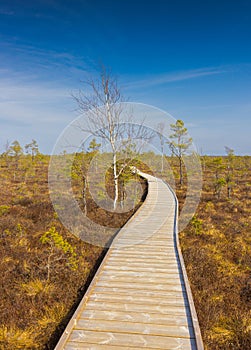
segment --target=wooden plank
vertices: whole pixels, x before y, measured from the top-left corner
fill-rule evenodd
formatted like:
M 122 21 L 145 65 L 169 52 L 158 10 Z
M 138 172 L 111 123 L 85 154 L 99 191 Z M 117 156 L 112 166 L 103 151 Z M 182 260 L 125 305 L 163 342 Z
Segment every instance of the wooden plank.
M 121 345 L 117 346 L 112 345 L 98 344 L 94 344 L 84 342 L 84 349 L 87 350 L 142 350 L 142 347 L 122 346 Z M 64 350 L 78 350 L 83 349 L 83 343 L 72 342 L 68 342 L 64 348 Z M 152 350 L 152 348 L 143 348 L 146 350 Z
M 123 268 L 123 264 L 119 264 L 119 261 L 124 262 L 135 263 L 139 260 L 140 264 L 145 263 L 151 263 L 155 265 L 160 264 L 162 264 L 162 268 L 168 268 L 168 264 L 173 264 L 176 266 L 180 266 L 179 262 L 173 258 L 168 258 L 166 255 L 165 257 L 157 255 L 156 255 L 153 260 L 149 255 L 145 255 L 141 254 L 138 257 L 136 254 L 132 255 L 119 255 L 111 254 L 109 257 L 109 262 L 116 261 L 117 263 L 117 267 L 119 268 Z M 110 262 L 108 266 L 109 268 Z
M 168 270 L 163 268 L 163 265 L 161 269 L 160 267 L 155 268 L 144 266 L 143 266 L 139 264 L 134 265 L 130 264 L 125 264 L 122 269 L 116 266 L 118 265 L 115 264 L 111 265 L 110 263 L 108 268 L 108 265 L 103 271 L 103 273 L 108 274 L 110 273 L 115 274 L 117 273 L 122 274 L 127 274 L 128 272 L 128 275 L 133 274 L 134 276 L 139 275 L 137 276 L 144 275 L 148 275 L 148 276 L 154 273 L 156 275 L 164 277 L 174 274 L 175 276 L 180 274 L 180 270 L 178 267 L 168 268 Z
M 154 297 L 165 298 L 183 298 L 183 299 L 187 297 L 187 295 L 186 291 L 169 291 L 163 290 L 165 291 L 159 290 L 154 290 L 156 291 L 150 290 L 141 290 L 140 293 L 141 296 L 146 296 L 154 298 Z M 139 295 L 139 290 L 135 289 L 126 290 L 124 289 L 118 288 L 114 288 L 109 286 L 107 287 L 96 287 L 94 292 L 92 293 L 97 293 L 102 292 L 102 294 L 107 293 L 111 295 L 116 295 L 114 294 L 121 295 L 119 294 L 134 295 Z
M 153 305 L 155 304 L 146 305 L 134 303 L 133 302 L 123 303 L 114 302 L 114 304 L 111 300 L 108 302 L 97 302 L 89 301 L 86 305 L 86 310 L 100 310 L 123 311 L 127 312 L 127 311 L 131 312 L 135 311 L 136 312 L 141 312 L 154 313 L 170 315 L 179 315 L 186 316 L 189 310 L 185 307 L 177 305 Z
M 125 321 L 101 320 L 103 322 L 98 322 L 94 319 L 80 319 L 77 324 L 76 329 L 93 331 L 106 332 L 119 332 L 124 333 L 124 332 L 132 334 L 143 334 L 172 337 L 191 338 L 192 328 L 186 326 L 180 325 L 167 325 L 144 323 L 137 323 Z
M 175 273 L 179 273 L 181 270 L 178 264 L 175 262 L 168 260 L 168 261 L 151 264 L 150 260 L 144 261 L 141 260 L 143 259 L 135 260 L 117 260 L 109 259 L 109 265 L 107 265 L 104 269 L 104 270 L 109 271 L 109 270 L 116 271 L 124 271 L 128 270 L 137 271 L 146 271 L 150 273 L 155 271 L 161 273 L 172 273 L 172 271 L 175 271 Z
M 162 285 L 176 284 L 174 285 L 184 284 L 184 281 L 180 279 L 179 275 L 171 274 L 166 276 L 154 276 L 154 274 L 146 275 L 146 277 L 142 276 L 133 276 L 129 273 L 124 275 L 119 273 L 115 274 L 114 273 L 110 274 L 105 274 L 105 272 L 102 272 L 99 277 L 99 282 L 101 281 L 105 281 L 110 282 L 108 281 L 124 282 L 135 283 L 135 280 L 140 283 L 143 284 L 150 284 L 148 283 L 155 284 L 164 284 Z
M 111 288 L 116 287 L 122 289 L 126 289 L 130 290 L 132 289 L 140 291 L 143 290 L 147 290 L 152 291 L 150 290 L 156 291 L 154 290 L 161 291 L 186 291 L 186 290 L 183 283 L 183 285 L 179 284 L 172 284 L 171 281 L 166 281 L 170 283 L 169 284 L 163 285 L 164 284 L 152 283 L 146 283 L 142 284 L 138 282 L 138 283 L 123 282 L 109 281 L 100 281 L 96 282 L 97 287 L 98 286 L 109 287 L 107 286 L 113 287 Z
M 84 349 L 87 350 L 141 350 L 142 346 L 139 347 L 135 346 L 126 346 L 122 345 L 116 346 L 116 345 L 96 344 L 86 343 L 85 341 L 84 345 Z M 83 343 L 73 342 L 68 342 L 66 346 L 63 348 L 66 350 L 78 350 L 83 349 Z M 181 347 L 177 346 L 170 348 L 164 348 L 167 350 L 175 350 L 180 349 L 184 350 L 191 349 L 191 347 L 184 347 L 184 343 Z M 161 347 L 152 347 L 148 347 L 144 346 L 144 350 L 150 350 L 157 349 L 155 350 L 164 349 Z
M 129 250 L 125 251 L 115 251 L 111 253 L 110 257 L 116 259 L 114 258 L 121 259 L 132 259 L 132 261 L 135 259 L 145 259 L 146 261 L 150 259 L 152 263 L 158 263 L 161 261 L 174 260 L 172 261 L 177 262 L 177 255 L 175 251 L 165 251 L 167 252 L 155 250 L 148 248 L 149 249 L 144 249 L 136 248 Z
M 182 274 L 182 270 L 180 267 L 175 261 L 171 260 L 153 263 L 149 261 L 142 262 L 133 259 L 128 261 L 123 261 L 119 259 L 117 260 L 109 260 L 109 265 L 102 269 L 106 271 L 111 271 L 111 273 L 114 271 L 119 271 L 123 272 L 128 271 L 142 271 L 149 272 L 149 274 L 151 274 L 155 272 L 162 273 L 172 273 L 173 270 L 174 272 L 178 274 Z
M 130 277 L 128 276 L 137 277 L 145 277 L 154 276 L 161 279 L 162 278 L 166 279 L 170 274 L 170 277 L 174 278 L 181 279 L 181 276 L 178 274 L 181 273 L 181 272 L 178 267 L 176 269 L 168 270 L 162 269 L 162 271 L 159 271 L 159 269 L 152 269 L 150 272 L 149 269 L 141 271 L 140 269 L 135 271 L 136 270 L 132 271 L 130 268 L 130 264 L 128 264 L 128 270 L 116 269 L 115 266 L 113 268 L 109 269 L 104 268 L 102 272 L 101 271 L 101 276 L 106 275 L 111 276 L 115 276 L 120 277 L 118 276 Z M 171 275 L 175 274 L 174 275 L 174 276 Z
M 182 307 L 187 306 L 189 306 L 187 299 L 177 298 L 162 299 L 158 298 L 148 298 L 139 296 L 135 296 L 119 294 L 112 296 L 107 294 L 103 294 L 97 295 L 95 294 L 90 296 L 89 300 L 93 302 L 106 302 L 117 303 L 119 302 L 127 304 L 130 303 L 142 305 L 150 305 L 155 307 L 157 306 L 161 307 L 170 305 Z
M 122 346 L 128 346 L 128 341 L 134 345 L 142 348 L 171 350 L 172 349 L 183 349 L 181 350 L 191 349 L 191 345 L 194 346 L 195 342 L 193 338 L 190 339 L 186 338 L 169 337 L 161 336 L 155 336 L 144 334 L 141 335 L 137 334 L 131 334 L 128 338 L 128 334 L 124 333 L 100 332 L 95 331 L 77 330 L 73 330 L 69 338 L 69 341 L 82 343 L 86 342 L 97 344 L 111 345 Z
M 101 310 L 84 310 L 80 315 L 80 319 L 83 318 L 89 319 L 104 320 L 124 321 L 129 322 L 138 322 L 151 324 L 172 325 L 177 325 L 192 326 L 192 321 L 185 316 L 180 315 L 176 315 L 175 319 L 172 315 L 153 313 L 149 313 L 145 312 L 145 313 L 135 311 L 131 312 L 127 311 L 126 313 L 121 311 Z
M 158 257 L 173 259 L 173 261 L 176 261 L 177 257 L 177 255 L 175 252 L 171 252 L 152 250 L 143 250 L 131 249 L 133 250 L 121 251 L 123 250 L 117 251 L 112 253 L 112 256 L 118 257 L 116 256 L 133 257 L 152 257 L 154 263 L 154 259 Z

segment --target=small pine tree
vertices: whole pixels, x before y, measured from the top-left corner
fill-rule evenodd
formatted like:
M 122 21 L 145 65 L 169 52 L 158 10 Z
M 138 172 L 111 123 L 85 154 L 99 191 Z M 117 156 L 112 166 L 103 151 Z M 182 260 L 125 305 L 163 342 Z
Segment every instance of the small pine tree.
M 9 148 L 9 155 L 14 158 L 15 162 L 15 166 L 17 170 L 18 168 L 19 160 L 23 153 L 23 150 L 20 144 L 16 139 L 15 142 L 14 140 Z
M 101 143 L 97 143 L 96 140 L 96 138 L 93 138 L 90 142 L 88 149 L 88 151 L 93 152 L 97 152 L 99 149 L 101 145 Z
M 32 139 L 31 143 L 25 145 L 25 150 L 27 154 L 31 154 L 32 160 L 32 162 L 34 162 L 35 156 L 39 154 L 38 146 L 37 142 L 33 139 Z
M 183 183 L 183 177 L 182 162 L 183 154 L 184 156 L 187 152 L 192 143 L 192 138 L 188 137 L 188 133 L 187 129 L 184 125 L 184 122 L 181 120 L 177 120 L 175 124 L 171 124 L 170 127 L 173 132 L 174 133 L 170 135 L 170 139 L 174 140 L 172 141 L 168 141 L 167 143 L 172 153 L 173 154 L 178 158 L 179 162 L 179 182 L 181 186 Z
M 54 226 L 44 233 L 40 239 L 41 243 L 48 245 L 48 252 L 46 268 L 47 270 L 47 281 L 50 281 L 51 272 L 54 266 L 60 261 L 66 261 L 68 266 L 73 270 L 77 269 L 78 263 L 77 255 L 73 246 L 65 239 L 64 240 L 63 236 L 58 232 Z

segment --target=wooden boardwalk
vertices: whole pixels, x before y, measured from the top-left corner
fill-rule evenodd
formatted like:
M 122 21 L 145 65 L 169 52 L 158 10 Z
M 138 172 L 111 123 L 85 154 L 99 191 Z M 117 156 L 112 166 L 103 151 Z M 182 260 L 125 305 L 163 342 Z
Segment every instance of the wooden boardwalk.
M 79 306 L 54 350 L 116 350 L 163 349 L 202 350 L 203 348 L 198 322 L 186 273 L 178 242 L 177 229 L 177 200 L 171 189 L 161 180 L 146 174 L 140 174 L 148 180 L 148 194 L 144 203 L 138 211 L 128 222 L 116 237 Z

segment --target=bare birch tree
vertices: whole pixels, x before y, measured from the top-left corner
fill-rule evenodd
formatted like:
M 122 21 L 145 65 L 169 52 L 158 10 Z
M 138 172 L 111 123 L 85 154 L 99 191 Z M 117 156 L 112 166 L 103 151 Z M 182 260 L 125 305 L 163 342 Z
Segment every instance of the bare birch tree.
M 99 79 L 90 79 L 85 83 L 91 92 L 80 90 L 77 95 L 73 95 L 78 107 L 79 112 L 85 113 L 87 117 L 87 121 L 86 125 L 81 127 L 84 131 L 88 132 L 94 136 L 107 142 L 110 146 L 113 158 L 112 162 L 114 189 L 114 210 L 116 209 L 119 198 L 119 178 L 126 167 L 130 165 L 136 153 L 139 152 L 139 144 L 141 144 L 151 137 L 150 132 L 144 127 L 143 122 L 139 125 L 133 124 L 133 117 L 132 113 L 124 113 L 124 107 L 123 102 L 125 102 L 118 86 L 116 78 L 112 77 L 110 73 L 103 67 Z M 123 162 L 118 162 L 118 155 L 128 154 L 124 151 L 133 147 L 135 139 L 141 141 L 138 145 L 136 152 L 136 148 L 133 157 L 131 151 L 130 158 L 124 157 Z

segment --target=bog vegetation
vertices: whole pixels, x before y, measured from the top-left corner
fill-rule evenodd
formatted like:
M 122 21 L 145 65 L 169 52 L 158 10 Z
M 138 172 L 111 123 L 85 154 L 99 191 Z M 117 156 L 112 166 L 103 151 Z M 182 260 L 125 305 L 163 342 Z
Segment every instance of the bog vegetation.
M 227 153 L 226 157 L 202 157 L 204 183 L 201 200 L 196 213 L 188 226 L 180 236 L 183 254 L 194 297 L 195 304 L 198 315 L 206 350 L 216 350 L 247 350 L 251 348 L 251 223 L 251 194 L 250 190 L 251 184 L 251 157 L 246 156 L 240 157 L 235 156 L 232 150 L 226 149 Z M 178 192 L 182 204 L 183 191 L 182 187 Z
M 64 228 L 53 209 L 49 196 L 47 178 L 49 157 L 39 152 L 37 144 L 34 140 L 23 149 L 17 141 L 13 142 L 0 157 L 0 242 L 0 268 L 1 282 L 0 305 L 0 349 L 10 350 L 15 349 L 53 349 L 59 336 L 84 292 L 97 266 L 105 252 L 102 248 L 91 245 L 77 239 Z M 228 148 L 224 157 L 201 156 L 203 171 L 203 191 L 198 209 L 189 225 L 180 235 L 182 249 L 199 319 L 206 350 L 247 350 L 251 348 L 251 235 L 250 195 L 251 179 L 251 157 L 238 157 Z M 82 154 L 81 163 L 78 157 L 71 172 L 75 196 L 88 215 L 109 225 L 115 221 L 121 227 L 132 214 L 133 210 L 125 214 L 110 214 L 97 207 L 86 190 L 84 197 L 85 173 L 93 154 L 99 150 L 91 145 L 89 151 Z M 170 165 L 176 177 L 176 190 L 181 208 L 186 195 L 186 171 L 182 169 L 182 183 L 180 183 L 180 158 L 164 156 Z M 153 167 L 159 156 L 149 152 L 143 156 L 150 159 Z M 113 196 L 113 181 L 108 177 L 107 189 Z M 163 169 L 153 169 L 156 175 L 161 171 L 164 178 L 167 171 L 164 164 Z M 143 180 L 137 179 L 140 183 L 144 193 L 146 189 Z M 119 198 L 123 195 L 123 183 L 120 187 Z M 142 168 L 145 172 L 150 169 Z
M 1 289 L 0 296 L 0 350 L 27 349 L 53 349 L 60 335 L 75 309 L 106 251 L 100 247 L 94 246 L 78 239 L 68 232 L 61 223 L 51 203 L 48 190 L 48 171 L 49 157 L 40 153 L 36 141 L 26 146 L 24 151 L 18 141 L 14 141 L 0 157 L 0 258 Z M 118 227 L 122 226 L 137 208 L 137 203 L 134 209 L 127 213 L 114 215 L 97 207 L 87 192 L 83 197 L 83 184 L 85 177 L 85 172 L 96 150 L 91 149 L 87 153 L 77 157 L 71 171 L 74 191 L 76 198 L 83 209 L 93 219 L 108 226 L 114 224 Z M 145 183 L 139 179 L 143 193 L 146 189 Z M 112 186 L 108 179 L 107 190 L 112 193 Z

